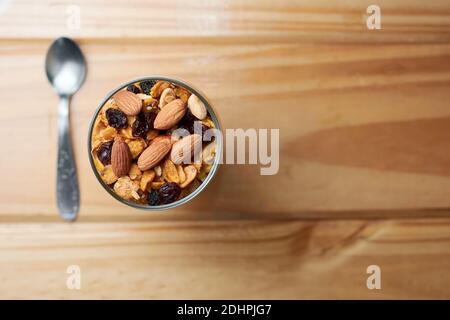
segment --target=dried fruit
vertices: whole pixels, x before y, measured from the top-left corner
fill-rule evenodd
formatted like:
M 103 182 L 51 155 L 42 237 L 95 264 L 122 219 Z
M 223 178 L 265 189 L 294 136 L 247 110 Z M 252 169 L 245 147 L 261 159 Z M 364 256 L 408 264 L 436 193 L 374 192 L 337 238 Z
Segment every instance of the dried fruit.
M 142 90 L 142 92 L 148 95 L 150 95 L 151 90 L 154 85 L 156 84 L 156 80 L 148 80 L 140 82 L 140 86 Z
M 181 188 L 177 184 L 172 182 L 168 182 L 159 188 L 158 193 L 158 202 L 157 200 L 158 205 L 162 205 L 171 203 L 177 200 L 181 192 Z
M 170 158 L 174 164 L 178 164 L 182 163 L 186 164 L 190 163 L 193 156 L 201 152 L 201 144 L 202 140 L 200 135 L 194 134 L 185 137 L 176 142 L 173 146 L 171 151 Z
M 172 144 L 170 136 L 159 136 L 151 141 L 149 146 L 145 149 L 139 157 L 137 163 L 140 169 L 143 171 L 150 169 L 159 163 L 169 152 L 171 148 Z
M 197 174 L 197 170 L 193 165 L 189 165 L 185 167 L 184 166 L 185 177 L 186 175 L 186 180 L 182 183 L 180 185 L 181 188 L 185 188 L 186 187 L 196 178 Z
M 155 173 L 153 170 L 149 170 L 143 172 L 140 182 L 140 189 L 143 191 L 147 191 L 148 188 L 151 183 L 155 177 Z
M 114 141 L 112 140 L 104 143 L 98 148 L 96 153 L 99 160 L 104 166 L 111 164 L 111 152 Z
M 177 98 L 176 97 L 174 90 L 171 88 L 165 88 L 160 97 L 159 104 L 159 106 L 161 109 L 166 105 Z
M 167 159 L 164 163 L 163 165 L 162 172 L 164 179 L 169 182 L 179 183 L 180 182 L 180 178 L 179 177 L 178 172 L 174 164 L 171 160 Z
M 185 115 L 179 123 L 179 128 L 183 128 L 187 130 L 192 134 L 197 133 L 195 134 L 200 134 L 200 132 L 195 132 L 197 131 L 201 131 L 202 139 L 204 140 L 203 138 L 205 134 L 205 132 L 211 128 L 210 126 L 205 125 L 204 120 L 203 121 L 199 121 L 192 113 L 188 108 L 185 114 Z
M 131 92 L 135 94 L 137 94 L 141 93 L 141 89 L 137 86 L 133 84 L 132 84 L 128 86 L 127 87 L 126 89 Z
M 154 206 L 158 205 L 159 198 L 158 191 L 156 190 L 151 190 L 153 191 L 149 192 L 147 199 L 150 206 Z
M 160 130 L 165 130 L 169 129 L 178 123 L 183 117 L 186 111 L 186 103 L 180 99 L 176 99 L 171 102 L 164 107 L 157 115 L 154 121 L 154 128 Z
M 152 111 L 148 112 L 142 112 L 137 115 L 132 125 L 132 135 L 135 137 L 145 137 L 150 129 L 153 129 L 153 124 L 156 117 L 156 112 Z
M 122 90 L 114 94 L 113 98 L 117 104 L 119 109 L 127 115 L 132 116 L 136 115 L 141 111 L 142 107 L 142 100 L 135 94 L 129 91 L 125 90 Z
M 111 156 L 111 161 L 112 169 L 114 173 L 117 177 L 121 177 L 129 173 L 132 161 L 131 153 L 128 146 L 122 138 L 116 138 L 114 142 L 112 147 Z
M 94 122 L 91 139 L 91 154 L 94 166 L 102 180 L 121 198 L 152 206 L 171 203 L 194 192 L 208 175 L 216 155 L 216 143 L 202 145 L 205 132 L 214 126 L 205 104 L 199 96 L 192 95 L 190 91 L 180 85 L 163 80 L 146 80 L 137 83 L 133 83 L 113 95 L 101 108 Z M 174 139 L 174 133 L 178 133 L 179 137 Z M 187 165 L 182 163 L 190 163 L 194 158 L 194 163 Z M 184 133 L 176 130 L 185 129 Z
M 186 128 L 190 132 L 192 127 L 193 129 L 193 125 L 196 120 L 197 122 L 197 119 L 192 113 L 190 110 L 191 109 L 187 109 L 184 116 L 183 117 L 180 121 L 179 123 L 180 127 L 182 126 Z
M 108 126 L 108 120 L 106 116 L 106 111 L 109 109 L 116 109 L 118 108 L 114 100 L 113 99 L 109 99 L 101 109 L 99 113 L 98 119 L 106 126 Z
M 122 129 L 126 128 L 128 124 L 126 114 L 121 111 L 117 109 L 116 109 L 111 108 L 107 109 L 105 113 L 108 123 L 108 125 L 114 128 L 118 129 L 122 128 Z
M 207 112 L 206 108 L 204 104 L 196 95 L 193 94 L 189 97 L 188 102 L 188 107 L 191 112 L 197 119 L 202 120 L 206 118 Z

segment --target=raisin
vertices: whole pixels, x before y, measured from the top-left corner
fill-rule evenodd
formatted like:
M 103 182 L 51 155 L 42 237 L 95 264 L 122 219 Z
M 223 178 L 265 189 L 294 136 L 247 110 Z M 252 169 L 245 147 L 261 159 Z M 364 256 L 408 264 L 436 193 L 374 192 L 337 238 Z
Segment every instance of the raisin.
M 127 87 L 127 91 L 129 91 L 136 94 L 141 93 L 141 92 L 140 88 L 133 84 L 132 84 L 128 86 Z
M 153 111 L 146 112 L 145 114 L 145 118 L 148 125 L 149 125 L 149 129 L 154 129 L 154 121 L 157 115 L 157 112 L 152 110 Z
M 205 141 L 205 132 L 211 128 L 202 123 L 198 120 L 197 120 L 192 123 L 189 125 L 183 124 L 178 128 L 182 128 L 188 130 L 190 134 L 201 134 L 202 138 L 202 141 Z M 196 127 L 195 126 L 196 122 L 200 123 L 201 124 L 200 129 L 201 127 L 201 132 L 197 132 L 195 131 Z
M 106 166 L 107 165 L 111 164 L 111 154 L 112 146 L 114 141 L 112 140 L 110 141 L 104 142 L 97 151 L 97 156 L 101 163 Z
M 190 129 L 193 125 L 194 123 L 197 119 L 191 112 L 188 108 L 185 114 L 179 123 L 180 127 L 184 127 L 190 131 L 192 130 Z
M 177 200 L 181 193 L 181 189 L 179 185 L 172 182 L 164 184 L 159 190 L 153 190 L 148 194 L 147 198 L 148 204 L 152 206 L 159 205 L 163 205 L 171 203 Z
M 151 207 L 152 206 L 158 205 L 159 196 L 158 195 L 158 191 L 156 190 L 152 190 L 148 195 L 147 197 L 148 203 Z
M 124 128 L 126 128 L 128 124 L 126 114 L 121 111 L 117 109 L 110 108 L 106 110 L 106 117 L 110 126 L 117 129 Z
M 137 115 L 135 120 L 132 125 L 132 135 L 135 137 L 144 137 L 149 130 L 149 126 L 145 120 L 144 112 L 143 114 L 142 112 Z
M 161 205 L 168 204 L 173 202 L 177 200 L 180 195 L 181 191 L 181 189 L 179 185 L 175 183 L 171 182 L 169 182 L 160 187 L 158 191 L 158 204 Z
M 151 88 L 155 85 L 156 81 L 157 80 L 145 80 L 140 83 L 140 86 L 142 90 L 145 94 L 150 95 Z
M 156 112 L 152 111 L 148 112 L 141 112 L 137 115 L 135 120 L 132 125 L 132 132 L 133 136 L 138 137 L 145 137 L 145 136 L 149 130 L 154 128 L 153 127 L 154 121 L 156 117 Z

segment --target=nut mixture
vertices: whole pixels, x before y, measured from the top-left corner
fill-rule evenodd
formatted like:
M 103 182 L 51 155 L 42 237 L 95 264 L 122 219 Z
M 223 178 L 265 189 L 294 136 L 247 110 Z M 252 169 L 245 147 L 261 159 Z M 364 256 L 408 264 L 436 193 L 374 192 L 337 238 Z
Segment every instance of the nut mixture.
M 95 167 L 103 181 L 121 198 L 150 206 L 162 205 L 174 202 L 192 193 L 206 178 L 214 161 L 216 150 L 216 140 L 206 141 L 203 136 L 208 129 L 215 127 L 207 109 L 201 100 L 185 88 L 170 82 L 161 80 L 145 80 L 131 85 L 117 92 L 104 104 L 95 120 L 91 140 L 91 153 Z M 177 129 L 184 129 L 184 134 L 179 134 Z

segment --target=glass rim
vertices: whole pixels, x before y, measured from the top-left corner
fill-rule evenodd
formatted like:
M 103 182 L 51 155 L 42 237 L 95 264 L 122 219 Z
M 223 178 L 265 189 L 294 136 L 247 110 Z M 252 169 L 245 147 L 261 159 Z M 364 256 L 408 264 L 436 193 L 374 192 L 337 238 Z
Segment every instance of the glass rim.
M 161 80 L 171 82 L 184 88 L 196 95 L 204 103 L 215 126 L 221 133 L 221 125 L 213 107 L 203 93 L 185 81 L 174 77 L 155 75 L 150 76 L 145 76 L 133 79 L 121 84 L 107 94 L 102 100 L 96 109 L 90 122 L 88 133 L 88 154 L 91 167 L 98 181 L 107 192 L 114 198 L 120 202 L 131 207 L 147 211 L 159 211 L 177 207 L 190 201 L 203 191 L 216 174 L 222 154 L 223 135 L 216 136 L 216 155 L 210 171 L 204 181 L 190 194 L 174 202 L 164 205 L 152 206 L 146 205 L 123 199 L 112 190 L 102 179 L 95 166 L 92 154 L 92 135 L 95 122 L 100 111 L 106 102 L 117 92 L 131 84 L 147 80 Z

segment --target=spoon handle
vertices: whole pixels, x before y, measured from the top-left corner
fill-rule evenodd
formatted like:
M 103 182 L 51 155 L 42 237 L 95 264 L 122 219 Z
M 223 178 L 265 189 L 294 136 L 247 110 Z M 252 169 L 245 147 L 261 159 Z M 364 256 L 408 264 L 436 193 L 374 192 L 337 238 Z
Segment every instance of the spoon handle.
M 75 162 L 72 149 L 69 124 L 69 106 L 70 98 L 66 96 L 61 96 L 58 108 L 58 148 L 57 171 L 57 204 L 60 215 L 65 221 L 73 221 L 76 219 L 80 203 L 80 197 L 76 169 Z

